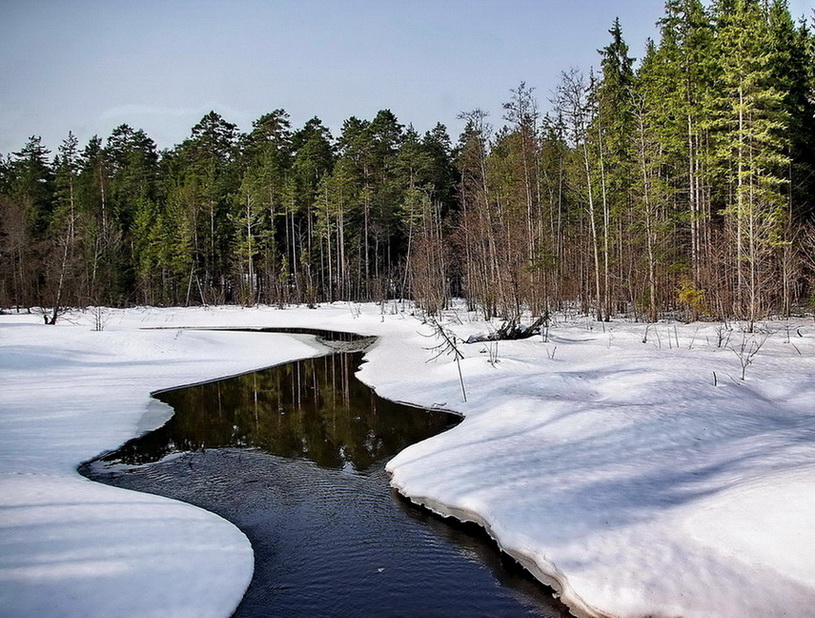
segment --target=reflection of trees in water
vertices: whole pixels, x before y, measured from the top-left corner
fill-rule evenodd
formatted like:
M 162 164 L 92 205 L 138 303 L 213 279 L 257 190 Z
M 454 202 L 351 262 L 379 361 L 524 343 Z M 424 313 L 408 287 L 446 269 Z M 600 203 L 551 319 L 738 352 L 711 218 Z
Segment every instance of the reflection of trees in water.
M 278 455 L 309 459 L 324 467 L 341 468 L 349 464 L 356 470 L 364 471 L 377 461 L 394 454 L 406 446 L 440 432 L 456 422 L 450 414 L 419 410 L 382 399 L 353 376 L 362 361 L 362 352 L 334 354 L 295 362 L 228 379 L 161 393 L 158 398 L 172 406 L 176 412 L 164 427 L 131 441 L 104 459 L 132 464 L 153 462 L 173 452 L 225 447 L 256 447 Z

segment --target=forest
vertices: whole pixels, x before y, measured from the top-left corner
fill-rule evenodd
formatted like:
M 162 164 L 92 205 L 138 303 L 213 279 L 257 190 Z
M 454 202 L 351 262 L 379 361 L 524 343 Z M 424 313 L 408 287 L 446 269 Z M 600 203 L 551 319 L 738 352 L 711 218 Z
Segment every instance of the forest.
M 792 18 L 785 0 L 667 0 L 657 41 L 648 41 L 643 58 L 632 59 L 619 20 L 611 24 L 606 46 L 600 49 L 596 71 L 564 70 L 556 89 L 541 100 L 525 82 L 508 92 L 500 127 L 480 108 L 461 113 L 464 129 L 454 142 L 442 123 L 422 134 L 384 109 L 370 119 L 348 118 L 337 137 L 316 117 L 295 128 L 280 108 L 260 116 L 245 133 L 214 111 L 204 116 L 182 143 L 161 151 L 144 131 L 122 124 L 105 139 L 94 137 L 82 145 L 70 131 L 54 153 L 36 136 L 0 160 L 0 308 L 49 307 L 46 322 L 55 322 L 62 308 L 96 306 L 320 303 L 408 298 L 432 315 L 460 296 L 487 318 L 515 319 L 526 310 L 537 316 L 572 305 L 602 321 L 620 313 L 645 322 L 669 316 L 687 319 L 755 319 L 814 310 L 815 283 L 815 37 L 808 22 Z

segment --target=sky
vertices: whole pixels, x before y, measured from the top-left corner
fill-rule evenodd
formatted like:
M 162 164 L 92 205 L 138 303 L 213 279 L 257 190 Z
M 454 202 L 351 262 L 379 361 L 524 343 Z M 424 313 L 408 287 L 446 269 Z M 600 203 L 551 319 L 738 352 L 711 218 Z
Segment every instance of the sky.
M 122 122 L 143 130 L 162 148 L 168 148 L 188 137 L 193 126 L 212 109 L 246 132 L 257 117 L 280 107 L 287 111 L 295 128 L 316 115 L 337 135 L 347 117 L 372 118 L 379 109 L 390 109 L 403 124 L 412 124 L 421 132 L 445 123 L 454 142 L 463 126 L 457 114 L 477 108 L 489 111 L 492 125 L 502 126 L 502 105 L 522 81 L 533 88 L 543 111 L 563 71 L 576 67 L 586 72 L 600 63 L 597 51 L 609 42 L 608 28 L 618 16 L 632 56 L 641 57 L 647 37 L 657 38 L 656 23 L 663 13 L 663 0 L 237 0 L 217 2 L 206 0 L 0 0 L 0 154 L 19 150 L 30 136 L 38 134 L 53 152 L 71 130 L 84 145 L 94 134 L 106 138 Z M 812 15 L 815 0 L 789 0 L 793 16 Z

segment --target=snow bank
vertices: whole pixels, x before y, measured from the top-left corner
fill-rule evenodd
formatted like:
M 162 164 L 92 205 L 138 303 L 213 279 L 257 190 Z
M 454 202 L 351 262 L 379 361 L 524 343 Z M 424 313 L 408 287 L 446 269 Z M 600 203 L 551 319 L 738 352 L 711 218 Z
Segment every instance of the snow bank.
M 741 361 L 734 349 L 765 336 L 733 332 L 728 347 L 717 347 L 719 325 L 653 325 L 644 344 L 645 325 L 614 323 L 606 326 L 576 322 L 553 327 L 548 344 L 537 340 L 499 343 L 499 362 L 492 367 L 470 349 L 462 367 L 468 387 L 467 419 L 455 430 L 409 448 L 389 463 L 394 485 L 411 498 L 440 512 L 481 522 L 505 550 L 555 583 L 569 606 L 586 615 L 643 616 L 810 616 L 815 603 L 815 328 L 808 324 L 788 339 L 785 323 L 767 324 L 775 334 L 768 338 L 741 380 Z M 401 398 L 411 398 L 394 383 L 389 393 Z
M 467 402 L 462 401 L 458 372 L 451 355 L 429 362 L 435 343 L 429 328 L 391 304 L 384 308 L 346 303 L 316 309 L 143 309 L 112 313 L 105 333 L 90 332 L 90 319 L 52 328 L 24 318 L 0 316 L 0 368 L 4 381 L 0 404 L 0 602 L 17 616 L 113 612 L 120 615 L 228 615 L 251 575 L 251 555 L 244 537 L 220 519 L 185 505 L 90 484 L 73 472 L 76 464 L 133 436 L 167 412 L 146 396 L 152 390 L 241 371 L 317 352 L 305 339 L 266 334 L 187 331 L 172 327 L 300 326 L 350 331 L 380 336 L 359 377 L 390 399 L 455 410 L 467 417 L 457 428 L 406 449 L 388 464 L 393 484 L 405 495 L 441 513 L 481 522 L 499 543 L 541 579 L 553 582 L 573 609 L 587 615 L 724 616 L 810 615 L 815 603 L 815 334 L 812 322 L 765 324 L 772 333 L 740 379 L 744 356 L 738 349 L 764 338 L 715 325 L 633 324 L 561 319 L 551 327 L 550 339 L 461 345 Z M 445 325 L 463 339 L 488 329 L 464 311 Z M 141 326 L 165 326 L 167 331 L 138 331 Z M 156 590 L 147 600 L 135 590 Z
M 137 328 L 169 318 L 166 312 L 132 311 L 112 313 L 108 330 L 93 333 L 90 319 L 75 315 L 76 324 L 40 325 L 35 316 L 0 316 L 0 606 L 5 616 L 227 616 L 236 608 L 253 573 L 253 555 L 248 540 L 239 530 L 215 515 L 192 506 L 154 496 L 134 493 L 90 482 L 76 474 L 76 465 L 164 423 L 171 410 L 148 395 L 151 391 L 255 369 L 320 352 L 317 346 L 283 335 L 243 333 L 207 333 L 175 330 L 141 331 Z

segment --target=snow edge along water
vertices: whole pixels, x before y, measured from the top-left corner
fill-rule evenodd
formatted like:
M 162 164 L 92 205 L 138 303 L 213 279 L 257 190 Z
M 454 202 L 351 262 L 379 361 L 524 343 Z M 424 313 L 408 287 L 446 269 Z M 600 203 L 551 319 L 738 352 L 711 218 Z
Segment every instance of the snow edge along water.
M 488 522 L 475 511 L 451 507 L 438 500 L 426 497 L 412 495 L 402 486 L 394 481 L 394 473 L 391 469 L 385 468 L 391 477 L 391 486 L 402 496 L 414 504 L 444 519 L 451 518 L 461 523 L 472 523 L 478 525 L 493 541 L 501 551 L 512 558 L 538 581 L 553 590 L 556 597 L 562 601 L 577 618 L 613 618 L 613 615 L 605 613 L 589 606 L 571 587 L 566 576 L 553 564 L 547 561 L 542 565 L 543 559 L 536 559 L 534 555 L 504 544 Z

